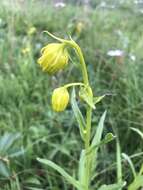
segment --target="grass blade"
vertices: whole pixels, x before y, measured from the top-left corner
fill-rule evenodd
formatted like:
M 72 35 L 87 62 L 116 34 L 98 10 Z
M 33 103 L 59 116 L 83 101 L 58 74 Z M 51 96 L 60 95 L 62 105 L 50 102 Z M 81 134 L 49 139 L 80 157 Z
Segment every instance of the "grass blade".
M 53 162 L 49 160 L 45 159 L 37 158 L 38 161 L 44 164 L 49 166 L 54 169 L 58 172 L 71 184 L 75 187 L 80 190 L 81 189 L 83 188 L 79 182 L 80 181 L 78 181 L 71 176 L 64 170 L 59 166 Z
M 128 161 L 126 162 L 128 162 L 133 174 L 133 175 L 135 179 L 137 175 L 132 161 L 128 155 L 124 153 L 122 153 L 123 158 L 126 160 Z
M 143 134 L 139 129 L 135 128 L 131 128 L 131 130 L 135 131 L 138 135 L 139 134 L 143 141 Z
M 126 182 L 122 182 L 118 184 L 104 185 L 103 185 L 97 190 L 118 190 L 123 188 L 126 184 Z
M 79 168 L 78 172 L 79 182 L 82 184 L 84 182 L 84 178 L 85 174 L 84 176 L 85 170 L 85 150 L 82 150 L 80 157 L 79 164 Z

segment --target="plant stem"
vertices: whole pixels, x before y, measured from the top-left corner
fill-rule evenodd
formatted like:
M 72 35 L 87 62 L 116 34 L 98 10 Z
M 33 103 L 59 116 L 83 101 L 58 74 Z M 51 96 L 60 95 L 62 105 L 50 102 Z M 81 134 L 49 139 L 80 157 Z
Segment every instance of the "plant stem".
M 85 144 L 85 180 L 84 184 L 85 186 L 85 190 L 88 190 L 89 189 L 90 179 L 90 157 L 88 153 L 87 155 L 90 146 L 90 142 L 91 130 L 91 123 L 92 109 L 89 105 L 87 108 L 87 117 L 86 115 L 87 119 L 86 131 Z
M 83 184 L 85 188 L 84 190 L 89 190 L 90 180 L 90 157 L 88 153 L 87 155 L 90 145 L 91 129 L 91 124 L 92 108 L 88 105 L 87 104 L 86 117 L 86 126 L 85 143 L 85 164 L 84 179 Z M 81 67 L 83 78 L 84 83 L 86 87 L 90 87 L 89 83 L 87 70 L 83 55 L 81 50 L 79 46 L 75 42 L 71 40 L 72 41 L 67 41 L 67 43 L 75 49 L 81 65 Z M 92 95 L 91 91 L 88 90 L 88 95 L 92 97 Z
M 63 86 L 67 88 L 68 88 L 72 86 L 84 86 L 86 84 L 78 82 L 76 83 L 70 83 Z
M 121 150 L 119 141 L 119 137 L 117 137 L 116 142 L 116 147 L 117 151 L 116 155 L 117 157 L 117 181 L 118 183 L 122 182 L 122 170 L 121 157 Z
M 76 43 L 72 40 L 70 41 L 65 41 L 66 44 L 69 45 L 75 49 L 81 65 L 81 67 L 83 78 L 84 83 L 87 87 L 89 85 L 88 74 L 87 75 L 87 70 L 83 55 L 81 50 L 77 43 Z

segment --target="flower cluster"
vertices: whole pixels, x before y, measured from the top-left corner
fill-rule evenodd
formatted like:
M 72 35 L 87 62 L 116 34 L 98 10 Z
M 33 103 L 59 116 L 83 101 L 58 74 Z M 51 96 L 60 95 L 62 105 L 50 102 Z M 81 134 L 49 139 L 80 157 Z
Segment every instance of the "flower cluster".
M 68 64 L 69 56 L 67 49 L 67 47 L 71 47 L 76 50 L 76 52 L 79 56 L 81 61 L 82 67 L 83 80 L 84 82 L 82 83 L 78 82 L 74 83 L 70 83 L 58 88 L 57 88 L 53 91 L 52 98 L 52 104 L 53 110 L 59 112 L 64 111 L 68 104 L 69 100 L 69 98 L 68 87 L 75 86 L 80 85 L 78 86 L 83 86 L 88 89 L 88 78 L 85 64 L 84 59 L 81 52 L 80 48 L 72 39 L 70 40 L 64 40 L 56 37 L 48 32 L 47 31 L 48 34 L 59 41 L 61 43 L 51 43 L 42 48 L 41 53 L 42 54 L 40 58 L 38 60 L 39 65 L 41 66 L 42 70 L 47 72 L 47 73 L 52 75 L 61 70 Z M 88 93 L 83 93 L 87 96 L 92 97 L 91 93 L 89 91 L 85 91 Z M 85 97 L 83 94 L 84 98 L 82 99 L 85 99 Z M 90 105 L 91 105 L 91 103 L 87 103 Z M 90 100 L 87 101 L 90 102 Z
M 42 48 L 41 52 L 42 56 L 38 59 L 38 62 L 42 68 L 42 70 L 47 72 L 47 73 L 52 75 L 64 68 L 68 63 L 69 56 L 68 53 L 65 43 L 53 43 L 49 44 L 43 48 Z M 66 87 L 59 87 L 61 88 L 57 88 L 53 91 L 52 100 L 52 106 L 54 111 L 60 112 L 64 110 L 65 110 L 69 101 L 69 95 L 68 91 Z

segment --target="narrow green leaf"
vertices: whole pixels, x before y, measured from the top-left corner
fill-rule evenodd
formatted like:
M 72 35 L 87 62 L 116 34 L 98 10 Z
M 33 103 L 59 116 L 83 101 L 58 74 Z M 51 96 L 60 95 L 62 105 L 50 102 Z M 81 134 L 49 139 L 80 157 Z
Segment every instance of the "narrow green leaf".
M 96 167 L 97 153 L 99 147 L 99 143 L 100 144 L 103 131 L 104 122 L 106 115 L 106 110 L 102 115 L 98 124 L 96 132 L 94 137 L 93 138 L 92 142 L 91 143 L 91 147 L 95 147 L 92 152 L 91 157 L 91 170 L 94 170 Z
M 137 175 L 132 161 L 131 159 L 127 154 L 123 153 L 122 154 L 123 157 L 126 161 L 127 159 L 127 163 L 128 162 L 134 177 L 135 179 Z
M 142 175 L 143 173 L 143 165 L 142 163 L 139 173 L 139 175 Z
M 45 159 L 37 158 L 38 161 L 49 166 L 54 169 L 58 172 L 71 184 L 78 189 L 82 189 L 83 188 L 84 189 L 80 183 L 78 182 L 80 181 L 78 181 L 71 176 L 63 169 L 59 166 L 53 162 L 49 160 Z
M 84 182 L 85 170 L 85 150 L 82 150 L 81 153 L 79 163 L 79 168 L 78 172 L 79 182 L 82 184 Z
M 2 137 L 0 141 L 0 152 L 2 155 L 6 153 L 7 153 L 7 152 L 16 141 L 18 139 L 21 137 L 20 133 L 12 134 L 14 133 L 5 133 Z
M 100 143 L 103 131 L 105 116 L 106 118 L 106 110 L 101 117 L 98 125 L 97 128 L 95 135 L 92 141 L 91 145 L 94 146 Z
M 135 131 L 138 135 L 139 134 L 142 139 L 143 139 L 143 134 L 139 129 L 135 128 L 131 128 L 131 130 Z
M 23 149 L 25 148 L 21 147 L 21 150 L 18 150 L 14 152 L 9 154 L 8 157 L 10 158 L 17 157 L 22 155 L 27 151 Z
M 93 101 L 95 105 L 96 104 L 98 103 L 107 95 L 101 95 L 103 96 L 94 97 Z
M 44 190 L 42 187 L 42 186 L 39 180 L 35 178 L 32 177 L 28 178 L 28 179 L 24 181 L 24 187 L 29 190 Z
M 7 163 L 5 163 L 2 161 L 0 161 L 0 174 L 5 177 L 9 177 L 10 176 L 10 172 L 6 164 Z
M 141 176 L 137 176 L 133 182 L 133 183 L 130 184 L 128 188 L 128 190 L 137 190 L 141 187 L 143 187 L 143 175 L 139 175 Z
M 117 170 L 117 181 L 118 183 L 122 182 L 122 166 L 121 153 L 121 149 L 119 139 L 117 135 L 116 142 L 116 160 L 117 164 L 116 168 L 117 166 L 116 172 Z
M 126 182 L 122 182 L 118 184 L 104 185 L 103 185 L 97 190 L 118 190 L 123 188 L 126 184 Z
M 25 186 L 26 189 L 31 190 L 45 190 L 41 188 L 32 187 Z
M 116 138 L 116 136 L 115 136 L 111 133 L 107 133 L 104 139 L 100 141 L 100 143 L 90 147 L 88 152 L 86 153 L 88 154 L 92 153 L 92 150 L 93 152 L 96 148 L 100 148 L 99 147 L 108 143 Z
M 81 112 L 77 104 L 76 99 L 75 89 L 73 88 L 72 92 L 71 101 L 72 107 L 76 120 L 77 120 L 80 132 L 80 134 L 83 140 L 84 140 L 84 135 L 85 137 L 84 133 L 85 127 L 85 122 Z
M 38 179 L 33 177 L 30 177 L 24 181 L 24 183 L 29 184 L 33 184 L 36 185 L 34 184 L 39 185 L 41 184 L 39 180 Z

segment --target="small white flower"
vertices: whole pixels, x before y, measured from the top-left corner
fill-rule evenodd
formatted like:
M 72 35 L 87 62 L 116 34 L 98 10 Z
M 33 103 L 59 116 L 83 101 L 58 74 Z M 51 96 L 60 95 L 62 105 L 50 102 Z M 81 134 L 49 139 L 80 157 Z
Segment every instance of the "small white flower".
M 57 8 L 63 8 L 67 5 L 65 3 L 61 2 L 57 2 L 57 4 L 56 2 L 54 6 Z
M 111 50 L 107 52 L 107 55 L 113 57 L 123 56 L 124 52 L 121 50 L 117 50 L 119 49 L 115 50 Z
M 101 3 L 99 6 L 104 8 L 105 7 L 107 6 L 106 2 L 104 1 L 102 2 Z
M 115 5 L 111 5 L 110 8 L 113 9 L 117 7 Z
M 134 3 L 137 4 L 142 4 L 143 2 L 143 0 L 135 0 Z
M 129 54 L 130 59 L 133 61 L 137 60 L 136 59 L 136 56 L 132 54 Z
M 136 0 L 133 2 L 136 4 L 138 4 L 138 1 Z

